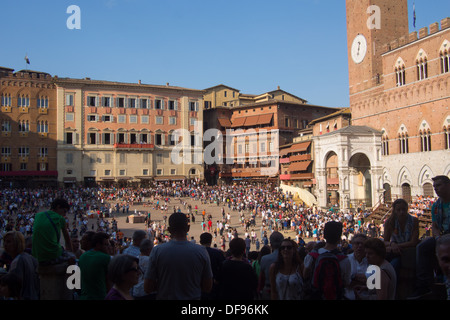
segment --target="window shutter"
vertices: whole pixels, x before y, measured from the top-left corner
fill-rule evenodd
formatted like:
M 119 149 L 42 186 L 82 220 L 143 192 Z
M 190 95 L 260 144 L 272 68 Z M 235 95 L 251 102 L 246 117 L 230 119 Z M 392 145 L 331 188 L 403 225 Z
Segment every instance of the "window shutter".
M 174 110 L 178 110 L 178 100 L 175 100 L 174 103 Z

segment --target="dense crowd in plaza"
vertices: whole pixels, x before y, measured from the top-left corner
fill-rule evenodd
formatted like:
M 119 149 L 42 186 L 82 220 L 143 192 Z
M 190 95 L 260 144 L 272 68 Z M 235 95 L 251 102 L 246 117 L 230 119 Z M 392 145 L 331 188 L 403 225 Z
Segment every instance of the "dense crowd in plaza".
M 380 224 L 370 219 L 368 211 L 347 212 L 332 208 L 328 210 L 305 206 L 272 185 L 247 183 L 228 185 L 208 186 L 193 180 L 180 182 L 155 182 L 146 188 L 132 188 L 0 189 L 0 238 L 3 249 L 0 258 L 2 273 L 0 281 L 0 295 L 5 299 L 46 299 L 40 295 L 40 287 L 45 286 L 39 278 L 38 269 L 51 267 L 62 263 L 79 265 L 81 272 L 81 289 L 72 291 L 71 298 L 79 299 L 234 299 L 237 292 L 242 292 L 242 299 L 314 299 L 313 289 L 318 257 L 330 251 L 338 257 L 341 288 L 339 299 L 394 299 L 399 269 L 398 263 L 402 248 L 420 248 L 417 217 L 430 210 L 437 199 L 417 198 L 403 213 L 400 201 L 394 203 L 393 214 Z M 144 214 L 146 229 L 135 231 L 132 237 L 125 237 L 115 218 L 121 214 L 132 214 L 138 204 L 148 209 Z M 383 278 L 383 290 L 367 290 L 367 267 L 373 264 L 381 267 Z M 192 274 L 189 267 L 175 268 L 166 266 L 176 264 L 172 257 L 185 258 L 203 272 Z M 46 242 L 53 241 L 40 228 L 48 233 L 55 228 L 51 220 L 56 224 L 57 232 L 62 234 L 65 246 L 61 247 L 58 233 L 58 245 L 56 249 Z M 161 269 L 182 272 L 186 275 L 176 283 L 161 274 Z M 202 235 L 196 239 L 189 234 L 189 225 L 200 224 Z M 214 217 L 204 211 L 207 205 L 220 207 L 221 217 Z M 169 293 L 162 287 L 169 285 L 179 288 L 179 293 Z M 200 260 L 196 261 L 186 256 L 185 252 L 196 253 Z M 164 254 L 170 246 L 172 251 L 171 258 Z M 136 276 L 128 276 L 129 270 L 136 270 Z M 182 250 L 172 243 L 184 243 Z M 167 265 L 158 267 L 156 261 Z M 292 239 L 284 236 L 288 231 Z M 400 230 L 399 221 L 404 225 Z

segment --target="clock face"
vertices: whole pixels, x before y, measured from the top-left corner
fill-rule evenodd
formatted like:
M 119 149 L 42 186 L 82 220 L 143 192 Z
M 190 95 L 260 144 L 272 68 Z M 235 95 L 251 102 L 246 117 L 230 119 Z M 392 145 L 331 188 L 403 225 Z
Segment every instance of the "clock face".
M 358 64 L 362 62 L 367 52 L 367 42 L 364 36 L 360 34 L 355 37 L 355 38 L 352 44 L 351 51 L 351 55 L 354 62 Z

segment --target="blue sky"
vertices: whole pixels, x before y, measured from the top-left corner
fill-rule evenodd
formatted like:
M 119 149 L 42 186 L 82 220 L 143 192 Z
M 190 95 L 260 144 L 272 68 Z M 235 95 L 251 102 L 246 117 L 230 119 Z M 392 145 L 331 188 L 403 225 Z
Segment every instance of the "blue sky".
M 142 82 L 148 84 L 167 84 L 197 89 L 203 89 L 222 83 L 250 94 L 258 94 L 273 90 L 279 86 L 286 91 L 305 99 L 310 103 L 331 107 L 347 107 L 349 103 L 348 92 L 348 67 L 346 37 L 346 16 L 344 0 L 152 0 L 21 0 L 11 1 L 1 0 L 0 5 L 0 35 L 3 41 L 0 50 L 0 66 L 21 70 L 26 67 L 24 58 L 27 53 L 30 60 L 29 69 L 43 71 L 62 77 L 80 78 L 89 77 L 93 79 L 127 82 Z M 450 0 L 415 0 L 417 20 L 416 30 L 450 15 Z M 66 12 L 69 5 L 78 5 L 81 11 L 81 30 L 69 30 L 65 22 L 71 15 Z M 412 23 L 412 11 L 413 1 L 409 1 L 410 31 L 414 30 Z

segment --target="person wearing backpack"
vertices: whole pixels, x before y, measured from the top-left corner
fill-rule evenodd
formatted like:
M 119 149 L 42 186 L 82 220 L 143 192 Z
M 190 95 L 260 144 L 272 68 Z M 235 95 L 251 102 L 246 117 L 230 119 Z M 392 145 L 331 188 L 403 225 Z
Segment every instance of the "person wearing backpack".
M 308 282 L 307 295 L 311 300 L 340 300 L 344 299 L 344 288 L 350 284 L 351 280 L 351 264 L 347 256 L 338 249 L 342 234 L 342 223 L 335 221 L 331 221 L 326 223 L 323 230 L 325 241 L 325 246 L 311 252 L 304 258 L 304 276 L 305 282 Z

